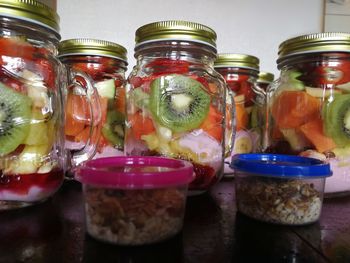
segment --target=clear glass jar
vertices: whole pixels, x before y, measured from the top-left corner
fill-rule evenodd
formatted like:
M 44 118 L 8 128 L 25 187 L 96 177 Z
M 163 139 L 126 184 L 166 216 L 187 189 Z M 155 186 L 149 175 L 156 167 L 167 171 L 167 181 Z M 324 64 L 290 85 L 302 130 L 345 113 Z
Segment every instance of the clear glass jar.
M 118 44 L 111 42 L 102 40 L 81 38 L 83 39 L 70 39 L 61 42 L 59 46 L 59 57 L 62 63 L 68 67 L 75 70 L 83 71 L 91 77 L 99 95 L 99 99 L 101 111 L 100 118 L 95 118 L 94 122 L 97 127 L 93 138 L 98 141 L 97 151 L 93 158 L 97 158 L 121 155 L 123 151 L 124 142 L 125 112 L 126 108 L 125 101 L 125 72 L 127 68 L 127 52 L 125 48 Z M 81 95 L 76 95 L 72 89 L 67 99 L 66 114 L 66 123 L 65 128 L 66 142 L 74 147 L 81 148 L 89 140 L 90 128 L 89 109 L 85 101 L 81 99 Z
M 247 153 L 260 152 L 261 150 L 262 129 L 263 125 L 259 116 L 265 100 L 264 92 L 256 86 L 259 70 L 259 59 L 253 56 L 244 54 L 219 54 L 219 55 L 214 65 L 215 70 L 223 76 L 226 82 L 228 87 L 234 94 L 236 121 L 236 133 L 233 148 L 231 155 L 242 153 Z M 228 167 L 231 157 L 226 158 L 225 170 L 225 174 L 231 174 L 234 172 Z
M 56 13 L 41 3 L 34 1 L 15 1 L 1 0 L 0 5 L 0 210 L 7 210 L 27 206 L 43 201 L 56 192 L 64 180 L 64 169 L 67 165 L 66 161 L 69 160 L 71 165 L 76 165 L 90 154 L 86 148 L 72 155 L 64 150 L 64 119 L 63 108 L 66 93 L 65 88 L 68 82 L 78 86 L 80 85 L 74 82 L 76 76 L 85 81 L 88 88 L 92 91 L 90 83 L 79 73 L 67 72 L 56 57 L 59 40 L 59 19 Z
M 273 152 L 298 155 L 316 158 L 330 163 L 334 175 L 326 181 L 325 196 L 350 194 L 350 179 L 349 175 L 350 159 L 350 34 L 344 33 L 320 33 L 296 37 L 283 42 L 279 47 L 278 67 L 281 71 L 279 79 L 270 86 L 267 97 L 270 121 L 267 152 Z
M 189 187 L 190 194 L 197 194 L 205 191 L 222 177 L 225 145 L 225 111 L 226 89 L 223 78 L 214 70 L 213 66 L 216 55 L 216 34 L 212 29 L 200 24 L 183 21 L 164 21 L 149 24 L 139 28 L 136 32 L 136 39 L 135 56 L 137 60 L 137 64 L 128 78 L 127 93 L 127 119 L 125 143 L 125 155 L 157 155 L 189 160 L 194 166 L 196 177 Z

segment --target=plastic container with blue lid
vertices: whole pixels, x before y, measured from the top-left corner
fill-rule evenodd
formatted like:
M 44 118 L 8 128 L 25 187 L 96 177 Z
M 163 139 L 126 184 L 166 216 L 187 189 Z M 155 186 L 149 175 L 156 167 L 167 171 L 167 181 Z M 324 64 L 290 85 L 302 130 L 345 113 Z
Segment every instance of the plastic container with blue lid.
M 235 176 L 235 181 L 236 199 L 238 211 L 252 218 L 266 222 L 287 225 L 300 225 L 309 224 L 318 221 L 321 214 L 323 199 L 325 182 L 326 178 L 332 175 L 330 165 L 319 160 L 305 157 L 284 155 L 268 154 L 240 154 L 233 156 L 230 166 L 234 170 Z

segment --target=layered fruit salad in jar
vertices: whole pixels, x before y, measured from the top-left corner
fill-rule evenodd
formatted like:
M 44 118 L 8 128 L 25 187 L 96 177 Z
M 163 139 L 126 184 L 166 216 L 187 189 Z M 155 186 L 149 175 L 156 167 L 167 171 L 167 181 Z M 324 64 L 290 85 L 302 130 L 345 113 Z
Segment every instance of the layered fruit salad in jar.
M 269 142 L 266 151 L 305 156 L 319 159 L 330 163 L 333 171 L 333 176 L 326 180 L 325 192 L 326 196 L 346 194 L 350 193 L 350 179 L 349 174 L 350 154 L 350 55 L 347 51 L 339 52 L 346 46 L 350 46 L 350 34 L 324 33 L 295 38 L 281 44 L 280 51 L 279 66 L 282 70 L 279 80 L 270 88 L 268 98 L 269 115 L 271 119 L 269 130 Z M 290 46 L 295 43 L 300 43 L 300 50 L 294 51 Z M 306 44 L 311 47 L 311 51 L 306 48 Z M 293 54 L 297 51 L 301 54 Z
M 23 37 L 9 37 L 1 36 L 0 42 L 0 130 L 0 210 L 19 207 L 45 199 L 54 193 L 60 186 L 63 180 L 63 173 L 62 166 L 56 152 L 62 149 L 59 134 L 63 121 L 59 107 L 59 102 L 58 88 L 56 76 L 59 75 L 59 66 L 48 49 L 36 45 Z
M 215 49 L 212 45 L 194 42 L 192 40 L 192 34 L 205 32 L 210 37 L 207 41 L 212 42 L 210 38 L 216 39 L 216 33 L 205 26 L 194 23 L 181 21 L 167 21 L 146 25 L 136 31 L 138 43 L 135 49 L 138 62 L 128 79 L 127 92 L 127 119 L 125 145 L 125 155 L 157 155 L 192 161 L 196 177 L 189 187 L 190 195 L 204 192 L 222 177 L 225 139 L 225 108 L 226 90 L 223 79 L 212 67 L 215 57 Z M 167 41 L 167 37 L 175 31 L 179 40 L 174 42 Z M 142 41 L 154 35 L 160 39 L 151 43 Z M 208 61 L 206 65 L 203 61 Z
M 257 87 L 256 83 L 259 71 L 259 59 L 251 55 L 239 54 L 219 54 L 217 59 L 214 64 L 215 70 L 219 72 L 224 78 L 234 97 L 235 113 L 236 117 L 235 130 L 235 138 L 231 155 L 243 153 L 261 152 L 261 145 L 263 128 L 262 114 L 265 103 L 265 95 L 264 91 Z M 225 175 L 233 174 L 233 170 L 227 167 L 231 160 L 231 156 L 225 159 Z
M 107 41 L 94 39 L 70 39 L 61 42 L 59 48 L 59 57 L 63 64 L 74 70 L 81 71 L 90 76 L 99 95 L 99 101 L 92 102 L 93 107 L 92 111 L 89 106 L 88 100 L 77 90 L 72 89 L 68 94 L 66 109 L 66 123 L 65 128 L 66 144 L 78 149 L 85 146 L 92 135 L 93 143 L 97 143 L 97 150 L 93 158 L 122 155 L 124 144 L 125 110 L 125 73 L 127 64 L 126 57 L 127 52 L 125 48 L 115 43 Z M 93 132 L 90 128 L 92 120 L 95 128 Z M 93 112 L 93 120 L 91 119 L 91 111 Z M 97 104 L 99 104 L 101 111 L 98 110 Z

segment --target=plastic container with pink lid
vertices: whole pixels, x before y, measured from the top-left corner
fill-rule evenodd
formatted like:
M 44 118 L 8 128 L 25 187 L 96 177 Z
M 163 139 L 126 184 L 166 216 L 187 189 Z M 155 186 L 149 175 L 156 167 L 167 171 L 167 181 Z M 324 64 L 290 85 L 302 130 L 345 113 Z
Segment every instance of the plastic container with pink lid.
M 182 230 L 188 185 L 194 178 L 193 167 L 191 163 L 181 160 L 160 157 L 121 156 L 98 159 L 89 161 L 83 166 L 77 169 L 76 179 L 82 183 L 85 202 L 86 223 L 87 231 L 91 236 L 99 240 L 121 245 L 140 245 L 158 242 L 175 235 Z

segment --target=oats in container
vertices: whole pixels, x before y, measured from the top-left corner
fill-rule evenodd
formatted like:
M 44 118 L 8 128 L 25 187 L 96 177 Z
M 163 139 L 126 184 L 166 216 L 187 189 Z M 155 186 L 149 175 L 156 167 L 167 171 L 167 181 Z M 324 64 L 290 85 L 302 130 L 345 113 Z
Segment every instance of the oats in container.
M 332 175 L 329 164 L 323 162 L 319 160 L 305 157 L 270 154 L 240 154 L 232 158 L 231 166 L 235 171 L 235 180 L 236 199 L 238 211 L 252 218 L 263 221 L 277 224 L 290 225 L 302 225 L 312 223 L 318 221 L 321 213 L 325 182 L 326 178 Z
M 193 178 L 193 167 L 189 162 L 167 158 L 157 157 L 140 157 L 131 156 L 127 157 L 117 157 L 103 158 L 87 162 L 84 166 L 78 169 L 77 178 L 83 185 L 83 191 L 85 202 L 86 223 L 87 231 L 91 236 L 99 240 L 121 245 L 143 245 L 158 242 L 174 236 L 182 230 L 188 184 Z

